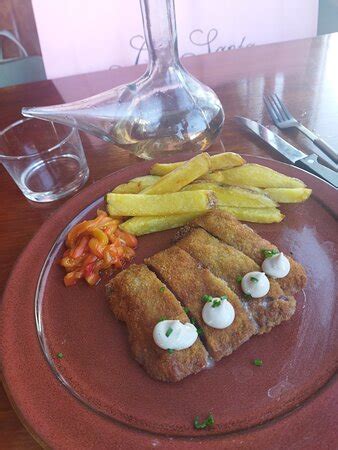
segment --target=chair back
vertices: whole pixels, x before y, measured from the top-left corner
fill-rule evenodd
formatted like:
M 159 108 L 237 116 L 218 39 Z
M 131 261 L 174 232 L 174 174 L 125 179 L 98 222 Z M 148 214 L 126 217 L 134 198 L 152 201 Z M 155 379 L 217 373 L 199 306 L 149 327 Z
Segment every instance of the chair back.
M 43 61 L 41 56 L 29 56 L 25 48 L 15 36 L 8 30 L 0 30 L 0 49 L 0 87 L 7 87 L 15 84 L 19 84 L 42 80 L 46 79 L 46 75 Z M 15 43 L 19 50 L 20 56 L 17 57 L 4 59 L 3 56 L 2 42 L 4 38 L 8 39 Z

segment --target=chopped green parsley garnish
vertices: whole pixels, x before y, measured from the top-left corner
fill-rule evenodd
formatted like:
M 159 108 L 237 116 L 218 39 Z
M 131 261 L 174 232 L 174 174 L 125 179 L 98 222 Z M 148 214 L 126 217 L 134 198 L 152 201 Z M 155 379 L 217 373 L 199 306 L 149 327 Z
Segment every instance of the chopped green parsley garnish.
M 263 361 L 260 359 L 255 359 L 251 362 L 256 366 L 261 366 L 263 365 Z
M 248 299 L 251 299 L 253 297 L 249 294 L 244 294 L 244 297 Z
M 167 351 L 169 354 L 173 354 L 174 353 L 174 349 L 169 349 L 171 348 L 167 349 Z
M 256 277 L 252 276 L 250 276 L 250 281 L 257 282 L 259 281 Z
M 224 295 L 219 298 L 222 300 L 227 300 L 228 299 L 226 295 Z
M 60 359 L 62 359 L 64 355 L 62 354 L 64 353 L 61 352 L 57 353 L 57 357 Z
M 187 307 L 185 307 L 183 308 L 185 313 L 188 314 L 190 311 L 191 310 Z
M 197 416 L 195 417 L 194 422 L 194 428 L 197 429 L 203 429 L 209 426 L 209 427 L 214 425 L 214 419 L 212 415 L 213 414 L 209 414 L 207 418 L 202 422 L 199 422 L 199 417 Z
M 197 327 L 197 333 L 199 336 L 203 335 L 203 330 L 199 327 Z
M 190 320 L 191 324 L 195 325 L 196 321 L 194 318 L 190 318 Z
M 212 304 L 212 308 L 215 308 L 220 306 L 221 304 L 221 300 L 214 300 Z
M 163 287 L 160 287 L 159 291 L 160 289 L 160 292 L 164 292 L 165 290 L 165 286 L 161 286 Z
M 241 283 L 241 282 L 243 278 L 242 276 L 237 276 L 236 279 L 237 282 L 240 283 Z
M 173 328 L 171 327 L 169 327 L 166 332 L 165 334 L 167 338 L 168 337 L 169 337 L 173 331 Z
M 208 302 L 212 302 L 213 299 L 211 295 L 203 295 L 202 300 L 202 301 L 206 303 Z
M 166 317 L 162 316 L 161 316 L 159 320 L 159 322 L 161 322 L 167 320 Z
M 267 258 L 271 257 L 280 253 L 279 250 L 275 249 L 261 249 L 261 252 L 265 258 Z

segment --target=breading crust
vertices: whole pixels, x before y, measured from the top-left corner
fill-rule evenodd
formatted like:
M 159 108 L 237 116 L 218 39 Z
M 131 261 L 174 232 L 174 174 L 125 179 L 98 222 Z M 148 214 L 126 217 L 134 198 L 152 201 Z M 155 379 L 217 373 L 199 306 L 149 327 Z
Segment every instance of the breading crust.
M 260 270 L 259 266 L 251 259 L 235 248 L 228 245 L 214 237 L 201 228 L 197 228 L 192 230 L 189 234 L 175 244 L 189 253 L 211 271 L 216 276 L 226 281 L 230 289 L 234 291 L 243 303 L 249 314 L 251 314 L 258 326 L 260 334 L 270 331 L 271 328 L 288 319 L 293 315 L 297 303 L 292 295 L 286 295 L 276 280 L 270 278 L 270 290 L 266 296 L 258 299 L 247 298 L 241 288 L 238 278 L 243 276 L 248 272 Z
M 262 249 L 277 249 L 277 247 L 257 234 L 252 228 L 240 222 L 228 212 L 215 209 L 213 211 L 195 219 L 190 225 L 192 227 L 200 227 L 227 244 L 237 249 L 252 259 L 260 266 L 264 259 Z M 278 281 L 285 293 L 293 295 L 303 289 L 306 284 L 306 274 L 304 269 L 301 264 L 297 262 L 285 252 L 290 262 L 291 269 L 288 275 Z M 284 249 L 278 249 L 281 251 Z
M 199 372 L 207 365 L 208 353 L 204 347 L 203 342 L 211 355 L 216 361 L 230 354 L 253 335 L 268 332 L 283 321 L 291 318 L 296 309 L 296 301 L 292 295 L 305 287 L 306 275 L 302 266 L 289 256 L 291 270 L 287 277 L 277 280 L 270 278 L 270 290 L 266 296 L 258 299 L 248 298 L 242 291 L 238 278 L 252 271 L 260 271 L 263 258 L 262 249 L 277 249 L 275 246 L 255 233 L 251 228 L 241 223 L 227 212 L 215 210 L 200 217 L 178 231 L 176 245 L 158 253 L 145 260 L 146 265 L 133 265 L 116 275 L 107 286 L 107 292 L 111 308 L 116 317 L 126 323 L 128 330 L 131 350 L 135 358 L 154 379 L 165 381 L 178 381 L 191 374 Z M 189 322 L 189 318 L 181 305 L 188 307 L 190 317 L 202 331 L 203 344 L 199 338 L 189 349 L 177 351 L 171 354 L 155 345 L 152 334 L 154 326 L 162 318 L 179 320 L 183 323 Z M 235 309 L 235 320 L 230 326 L 222 330 L 215 329 L 205 324 L 202 318 L 202 311 L 204 304 L 200 299 L 206 294 L 217 298 L 225 294 Z
M 183 324 L 189 321 L 181 305 L 172 293 L 166 287 L 162 293 L 163 283 L 144 265 L 132 265 L 128 268 L 116 275 L 107 286 L 107 291 L 111 308 L 116 317 L 126 323 L 132 352 L 135 358 L 146 370 L 151 377 L 158 380 L 170 382 L 178 381 L 191 374 L 199 372 L 206 366 L 208 354 L 199 338 L 189 349 L 175 351 L 171 354 L 157 346 L 153 339 L 153 328 L 161 318 L 180 320 Z
M 203 267 L 189 254 L 177 246 L 173 246 L 156 254 L 145 260 L 146 264 L 155 271 L 158 276 L 164 281 L 175 294 L 185 307 L 189 308 L 189 313 L 197 322 L 198 326 L 202 329 L 203 333 L 202 339 L 205 343 L 209 352 L 214 359 L 218 360 L 225 356 L 230 354 L 243 343 L 248 340 L 251 336 L 257 332 L 256 325 L 248 316 L 238 297 L 229 287 L 225 281 L 218 278 L 207 269 Z M 233 306 L 235 310 L 235 320 L 230 326 L 224 329 L 215 329 L 205 324 L 202 318 L 202 311 L 204 304 L 201 299 L 206 294 L 216 297 L 226 295 L 229 301 Z

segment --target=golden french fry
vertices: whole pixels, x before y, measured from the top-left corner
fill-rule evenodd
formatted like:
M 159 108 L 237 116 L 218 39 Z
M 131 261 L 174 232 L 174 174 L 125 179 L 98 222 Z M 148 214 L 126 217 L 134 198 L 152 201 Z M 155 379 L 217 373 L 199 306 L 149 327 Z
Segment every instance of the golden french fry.
M 223 209 L 233 214 L 238 220 L 257 223 L 278 223 L 282 221 L 285 216 L 282 214 L 278 208 L 244 208 L 224 206 L 220 206 L 219 209 Z
M 243 165 L 246 162 L 244 158 L 240 155 L 236 153 L 230 152 L 227 152 L 223 153 L 211 156 L 211 171 L 213 171 L 230 168 Z
M 223 153 L 211 156 L 210 159 L 211 164 L 210 171 L 216 171 L 216 170 L 229 168 L 239 166 L 245 163 L 245 160 L 238 154 L 230 152 L 225 152 L 227 153 Z M 171 172 L 175 169 L 183 165 L 185 162 L 177 162 L 173 163 L 169 163 L 165 164 L 161 163 L 156 163 L 152 166 L 150 170 L 150 174 L 162 176 L 167 174 Z
M 221 170 L 219 170 L 214 172 L 208 173 L 202 177 L 201 176 L 201 181 L 209 182 L 213 182 L 222 185 L 222 184 L 227 185 L 231 185 L 231 183 L 223 182 L 223 171 Z
M 213 181 L 209 181 L 206 179 L 205 179 L 202 178 L 190 184 L 207 183 L 212 183 L 220 187 L 238 187 L 254 192 L 264 194 L 264 188 L 260 188 L 248 185 L 234 186 L 224 183 Z
M 148 216 L 167 215 L 200 212 L 204 212 L 216 205 L 216 198 L 212 191 L 201 191 L 180 192 L 158 195 L 130 194 L 120 194 L 110 193 L 106 194 L 107 210 L 110 216 Z
M 184 214 L 165 216 L 146 216 L 134 217 L 121 224 L 120 227 L 122 230 L 137 236 L 143 235 L 151 233 L 170 229 L 180 227 L 186 224 L 200 215 L 202 213 L 188 213 Z
M 120 225 L 121 229 L 134 235 L 139 236 L 183 226 L 204 213 L 187 213 L 183 214 L 166 216 L 152 216 L 134 217 L 126 221 Z M 284 217 L 277 208 L 267 208 L 263 209 L 251 208 L 221 207 L 219 209 L 225 209 L 234 215 L 239 220 L 250 222 L 263 223 L 279 223 Z
M 288 188 L 304 188 L 305 185 L 300 179 L 292 178 L 268 168 L 257 164 L 249 163 L 241 166 L 225 170 L 213 172 L 203 177 L 208 180 L 229 185 L 245 186 L 250 185 L 254 187 L 265 188 L 275 188 L 279 187 Z
M 161 178 L 160 176 L 150 175 L 144 175 L 146 176 L 142 176 L 131 179 L 130 182 L 137 182 L 141 187 L 145 187 L 144 188 L 154 184 L 156 182 Z
M 241 187 L 242 189 L 246 189 L 253 192 L 264 194 L 264 188 L 260 188 L 252 186 L 244 185 L 240 185 L 242 186 L 235 186 L 237 187 Z M 229 185 L 221 183 L 215 183 L 219 185 L 220 186 L 225 187 L 229 187 L 232 185 Z
M 276 203 L 266 194 L 256 192 L 236 186 L 221 186 L 215 183 L 207 182 L 200 182 L 187 185 L 182 191 L 213 190 L 217 198 L 217 202 L 218 206 L 224 205 L 225 206 L 243 207 L 260 208 L 268 208 L 275 207 Z
M 136 194 L 141 191 L 140 190 L 138 183 L 130 181 L 128 183 L 124 183 L 119 185 L 114 188 L 112 192 L 114 193 L 125 194 Z
M 275 201 L 282 203 L 295 203 L 302 202 L 306 200 L 311 196 L 312 190 L 308 188 L 267 188 L 263 190 L 269 197 Z
M 149 173 L 152 175 L 162 176 L 166 175 L 171 172 L 175 169 L 183 165 L 184 161 L 183 162 L 165 163 L 155 163 L 150 169 Z
M 122 184 L 113 189 L 112 193 L 125 193 L 136 194 L 140 192 L 147 187 L 153 184 L 161 178 L 157 176 L 147 175 L 148 176 L 139 177 L 132 179 L 127 183 Z
M 162 177 L 154 184 L 146 188 L 142 192 L 142 194 L 161 194 L 180 191 L 185 186 L 208 172 L 210 168 L 210 156 L 206 153 L 201 153 Z

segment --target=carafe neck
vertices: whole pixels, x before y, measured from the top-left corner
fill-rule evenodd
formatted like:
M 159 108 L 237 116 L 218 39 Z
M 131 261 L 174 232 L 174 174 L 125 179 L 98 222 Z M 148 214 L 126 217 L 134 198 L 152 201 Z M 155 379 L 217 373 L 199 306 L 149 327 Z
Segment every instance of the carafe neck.
M 177 39 L 175 15 L 174 0 L 140 0 L 143 20 L 144 33 L 149 55 L 148 68 L 151 71 L 156 66 L 160 66 L 167 67 L 179 63 L 177 44 Z

